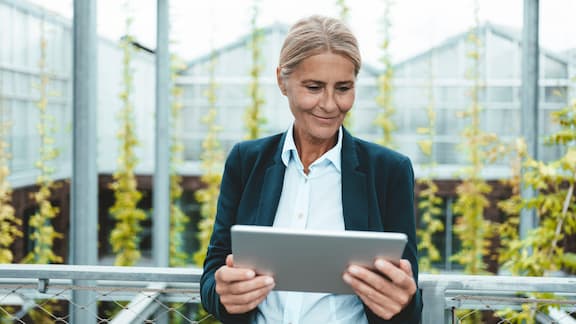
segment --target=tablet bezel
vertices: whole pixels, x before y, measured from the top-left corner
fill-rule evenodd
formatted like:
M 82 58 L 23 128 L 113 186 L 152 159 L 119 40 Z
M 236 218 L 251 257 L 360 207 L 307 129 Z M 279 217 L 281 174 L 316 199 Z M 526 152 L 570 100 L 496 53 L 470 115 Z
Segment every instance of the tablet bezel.
M 288 291 L 319 292 L 341 294 L 353 294 L 352 289 L 342 280 L 342 274 L 350 263 L 372 268 L 375 257 L 381 257 L 393 261 L 400 261 L 408 237 L 403 233 L 360 231 L 337 231 L 307 230 L 250 225 L 234 225 L 231 229 L 232 250 L 234 257 L 234 266 L 253 269 L 259 274 L 266 274 L 274 276 L 276 284 L 275 290 Z

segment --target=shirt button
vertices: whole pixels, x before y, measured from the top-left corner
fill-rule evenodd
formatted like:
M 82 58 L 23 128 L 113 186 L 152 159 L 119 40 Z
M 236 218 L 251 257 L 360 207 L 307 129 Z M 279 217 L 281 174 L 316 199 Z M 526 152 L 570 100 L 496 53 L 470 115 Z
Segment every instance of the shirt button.
M 298 219 L 302 219 L 303 217 L 303 213 L 299 213 L 298 215 Z

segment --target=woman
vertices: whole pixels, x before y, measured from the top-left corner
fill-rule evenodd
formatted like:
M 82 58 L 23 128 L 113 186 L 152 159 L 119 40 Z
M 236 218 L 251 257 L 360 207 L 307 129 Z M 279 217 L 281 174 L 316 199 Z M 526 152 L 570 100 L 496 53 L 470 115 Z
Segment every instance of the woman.
M 343 23 L 333 18 L 313 16 L 296 23 L 290 30 L 283 45 L 277 70 L 277 79 L 280 90 L 287 98 L 295 121 L 286 133 L 235 145 L 227 160 L 221 186 L 217 215 L 201 281 L 201 296 L 204 307 L 218 319 L 227 323 L 419 323 L 422 304 L 416 282 L 418 275 L 413 204 L 413 170 L 409 159 L 401 154 L 351 136 L 342 126 L 344 118 L 354 104 L 356 79 L 361 63 L 357 40 Z M 351 264 L 341 278 L 352 287 L 356 295 L 339 295 L 272 291 L 275 280 L 269 276 L 255 274 L 253 270 L 234 267 L 230 243 L 230 227 L 235 224 L 249 224 L 312 229 L 384 231 L 407 233 L 408 241 L 401 263 L 393 264 L 383 259 L 376 260 L 373 271 Z

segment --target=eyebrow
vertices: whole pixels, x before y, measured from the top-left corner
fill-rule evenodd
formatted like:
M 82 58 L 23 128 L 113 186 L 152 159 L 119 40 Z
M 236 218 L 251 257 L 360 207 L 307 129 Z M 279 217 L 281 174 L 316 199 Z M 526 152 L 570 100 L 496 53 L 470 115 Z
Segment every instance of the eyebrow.
M 307 79 L 300 82 L 303 84 L 310 83 L 325 84 L 325 82 L 317 80 L 311 79 Z M 352 84 L 353 85 L 355 83 L 354 80 L 350 80 L 346 81 L 340 81 L 336 82 L 336 85 Z

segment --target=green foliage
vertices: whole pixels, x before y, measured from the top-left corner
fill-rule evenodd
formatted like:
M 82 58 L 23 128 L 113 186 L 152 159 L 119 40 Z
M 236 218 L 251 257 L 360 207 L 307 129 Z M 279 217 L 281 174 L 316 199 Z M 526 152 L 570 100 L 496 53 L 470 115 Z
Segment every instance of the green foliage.
M 251 102 L 250 106 L 247 107 L 244 118 L 245 124 L 248 130 L 248 134 L 246 135 L 246 139 L 255 139 L 260 137 L 261 126 L 266 122 L 265 118 L 261 116 L 261 108 L 264 104 L 265 100 L 260 87 L 260 77 L 262 69 L 261 61 L 262 61 L 261 45 L 263 38 L 263 34 L 261 28 L 258 27 L 257 22 L 259 14 L 259 1 L 255 0 L 253 6 L 253 14 L 251 20 L 252 36 L 250 42 L 250 49 L 252 56 L 252 66 L 250 72 L 251 81 L 249 87 L 249 94 Z
M 502 183 L 510 187 L 512 191 L 511 198 L 498 202 L 498 208 L 504 212 L 507 216 L 506 220 L 500 224 L 496 224 L 500 240 L 501 247 L 499 251 L 498 259 L 500 263 L 504 263 L 517 256 L 512 255 L 516 250 L 517 241 L 519 240 L 519 227 L 520 221 L 519 217 L 522 204 L 521 191 L 522 164 L 526 158 L 527 154 L 527 149 L 526 144 L 523 139 L 518 139 L 512 149 L 514 154 L 511 160 L 511 168 L 512 174 L 510 180 L 503 180 Z
M 470 97 L 471 105 L 466 111 L 459 114 L 461 118 L 469 119 L 470 124 L 465 127 L 462 134 L 465 140 L 463 144 L 470 164 L 462 170 L 463 182 L 456 187 L 457 199 L 454 205 L 454 211 L 458 216 L 454 230 L 462 243 L 462 249 L 451 258 L 464 266 L 465 272 L 469 274 L 477 274 L 485 272 L 486 268 L 483 257 L 489 253 L 490 238 L 493 233 L 492 224 L 484 218 L 484 211 L 490 205 L 487 196 L 493 189 L 480 177 L 484 165 L 492 161 L 497 141 L 496 135 L 483 132 L 480 125 L 480 115 L 481 109 L 479 95 L 482 87 L 480 77 L 481 45 L 478 11 L 478 2 L 475 1 L 475 25 L 468 35 L 467 41 L 471 48 L 468 53 L 471 64 L 466 76 L 474 84 L 470 90 Z
M 417 181 L 424 189 L 420 193 L 418 208 L 421 212 L 420 223 L 420 228 L 416 230 L 419 238 L 418 250 L 421 254 L 419 258 L 419 266 L 421 271 L 426 272 L 434 272 L 432 262 L 440 260 L 440 254 L 432 239 L 433 235 L 444 230 L 444 223 L 437 218 L 443 213 L 441 207 L 442 199 L 437 196 L 438 188 L 434 182 L 432 177 L 432 173 L 436 163 L 434 158 L 433 145 L 436 132 L 435 133 L 436 116 L 433 91 L 433 78 L 431 64 L 431 59 L 429 65 L 430 80 L 428 86 L 428 105 L 426 109 L 426 113 L 428 117 L 428 126 L 418 129 L 418 133 L 427 136 L 418 142 L 419 148 L 429 159 L 427 165 L 423 165 L 431 172 Z
M 38 208 L 34 215 L 30 216 L 29 225 L 32 229 L 30 239 L 34 247 L 22 262 L 29 263 L 47 264 L 54 262 L 63 262 L 62 258 L 53 253 L 54 240 L 64 236 L 55 230 L 51 223 L 54 218 L 59 214 L 59 208 L 53 206 L 50 200 L 52 194 L 52 190 L 55 186 L 51 176 L 56 171 L 52 165 L 54 160 L 58 157 L 59 152 L 55 145 L 55 139 L 52 137 L 55 131 L 55 118 L 48 111 L 48 100 L 50 95 L 48 91 L 48 86 L 50 82 L 50 76 L 47 70 L 47 44 L 45 34 L 45 25 L 42 21 L 40 41 L 40 58 L 39 62 L 40 78 L 40 83 L 36 86 L 39 91 L 39 99 L 36 105 L 39 112 L 40 121 L 37 127 L 40 138 L 40 157 L 34 166 L 40 171 L 36 181 L 39 188 L 37 192 L 33 193 L 32 197 L 37 204 Z
M 118 167 L 113 176 L 115 181 L 109 187 L 114 191 L 115 203 L 109 210 L 117 221 L 110 235 L 110 241 L 113 251 L 116 255 L 115 266 L 132 266 L 141 258 L 139 248 L 141 227 L 140 222 L 146 218 L 145 212 L 136 206 L 143 196 L 137 189 L 137 182 L 134 171 L 138 161 L 134 153 L 134 148 L 138 143 L 135 132 L 135 128 L 133 120 L 133 106 L 131 97 L 133 84 L 131 65 L 132 55 L 132 43 L 133 39 L 128 32 L 121 42 L 121 46 L 123 50 L 123 90 L 119 96 L 123 105 L 119 115 L 121 125 L 117 137 L 120 143 L 120 154 L 118 160 Z M 126 26 L 128 31 L 132 20 L 127 17 Z
M 218 135 L 222 128 L 217 123 L 217 99 L 216 95 L 217 85 L 215 81 L 214 71 L 216 63 L 216 56 L 213 52 L 210 67 L 210 82 L 206 94 L 209 104 L 209 110 L 202 120 L 208 127 L 208 131 L 202 145 L 203 151 L 201 157 L 203 174 L 201 180 L 206 186 L 196 192 L 196 198 L 201 204 L 201 220 L 198 225 L 199 229 L 198 239 L 199 237 L 200 247 L 194 256 L 194 260 L 197 265 L 202 266 L 205 258 L 217 210 L 217 204 L 222 176 L 222 165 L 224 158 L 224 152 L 218 139 Z
M 8 152 L 9 145 L 7 140 L 11 126 L 10 122 L 4 120 L 6 115 L 3 104 L 2 89 L 2 81 L 0 78 L 0 263 L 11 263 L 13 260 L 13 255 L 10 247 L 18 237 L 22 237 L 22 233 L 20 229 L 22 223 L 20 219 L 15 217 L 15 210 L 11 204 L 12 190 L 8 177 L 10 173 L 9 164 L 10 155 Z
M 346 0 L 336 0 L 336 4 L 338 9 L 339 9 L 339 17 L 344 23 L 348 23 L 349 21 L 350 12 L 349 8 L 346 3 Z
M 501 225 L 501 231 L 504 236 L 499 258 L 503 268 L 509 270 L 513 275 L 542 276 L 549 272 L 563 270 L 576 272 L 576 254 L 564 251 L 560 244 L 567 236 L 576 234 L 576 199 L 573 194 L 576 180 L 576 99 L 571 104 L 564 108 L 552 113 L 552 120 L 560 126 L 558 131 L 547 137 L 547 144 L 560 147 L 565 154 L 558 159 L 547 163 L 533 159 L 526 153 L 526 144 L 519 140 L 516 177 L 512 197 L 500 203 L 499 207 L 509 215 L 508 221 Z M 532 303 L 522 305 L 522 310 L 518 312 L 509 310 L 499 312 L 499 315 L 511 323 L 533 323 L 536 312 L 547 312 L 548 308 L 556 305 L 548 303 L 540 305 Z M 519 216 L 522 209 L 534 209 L 539 219 L 539 226 L 529 232 L 525 238 L 518 237 Z M 539 193 L 533 197 L 522 198 L 520 194 L 520 179 L 527 188 Z M 529 298 L 550 299 L 559 298 L 549 294 L 528 294 Z M 521 178 L 519 172 L 523 166 L 525 172 Z
M 188 255 L 184 251 L 184 247 L 183 234 L 186 229 L 186 226 L 190 221 L 187 215 L 181 209 L 179 203 L 183 191 L 181 183 L 183 178 L 177 172 L 177 168 L 182 162 L 181 155 L 183 151 L 183 145 L 180 138 L 176 134 L 180 134 L 179 129 L 182 105 L 182 88 L 177 86 L 175 81 L 179 72 L 185 69 L 185 65 L 181 60 L 173 55 L 171 60 L 172 98 L 171 110 L 172 118 L 172 128 L 175 130 L 172 135 L 171 154 L 170 195 L 171 207 L 170 216 L 170 266 L 185 266 L 188 262 Z
M 382 62 L 384 71 L 378 78 L 378 87 L 379 93 L 376 99 L 376 103 L 383 109 L 376 118 L 375 123 L 378 126 L 382 129 L 382 137 L 378 142 L 379 144 L 390 147 L 393 147 L 393 140 L 392 133 L 396 130 L 396 126 L 392 118 L 395 113 L 392 101 L 392 97 L 393 89 L 392 85 L 394 73 L 391 59 L 391 55 L 389 47 L 391 34 L 390 32 L 391 22 L 390 15 L 391 5 L 391 0 L 384 0 L 385 6 L 384 15 L 382 19 L 383 27 L 383 40 L 381 45 L 382 53 L 380 60 Z
M 528 157 L 524 165 L 526 169 L 523 179 L 526 185 L 541 193 L 533 198 L 521 200 L 517 197 L 513 197 L 518 203 L 515 210 L 511 207 L 511 203 L 505 204 L 509 212 L 519 214 L 522 208 L 535 208 L 540 221 L 539 227 L 531 231 L 524 240 L 514 239 L 508 243 L 509 250 L 502 256 L 502 260 L 506 260 L 503 266 L 509 269 L 515 274 L 535 276 L 541 276 L 550 271 L 555 271 L 563 269 L 575 270 L 574 254 L 565 252 L 558 244 L 568 235 L 576 234 L 576 199 L 574 195 L 574 187 L 576 180 L 576 118 L 576 101 L 569 106 L 552 114 L 553 121 L 560 125 L 560 130 L 549 137 L 548 142 L 552 144 L 563 146 L 566 152 L 560 159 L 546 163 Z
M 350 12 L 349 8 L 346 3 L 346 0 L 336 0 L 336 5 L 339 11 L 339 17 L 341 21 L 347 24 L 348 24 L 350 16 Z M 352 128 L 353 120 L 352 111 L 349 111 L 346 115 L 344 120 L 343 122 L 343 126 L 349 130 Z

